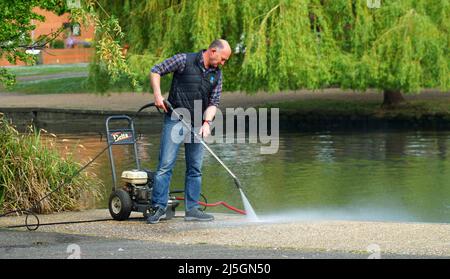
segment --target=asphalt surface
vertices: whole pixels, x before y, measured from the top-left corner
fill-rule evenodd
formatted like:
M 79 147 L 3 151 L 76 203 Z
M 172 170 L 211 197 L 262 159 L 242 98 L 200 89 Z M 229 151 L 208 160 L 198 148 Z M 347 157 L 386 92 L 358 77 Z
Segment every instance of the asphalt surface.
M 203 244 L 192 245 L 174 244 L 151 241 L 145 241 L 99 237 L 47 232 L 34 232 L 15 230 L 0 229 L 0 259 L 66 259 L 73 258 L 90 259 L 94 258 L 109 259 L 131 259 L 135 258 L 154 259 L 201 259 L 205 258 L 238 259 L 368 259 L 370 255 L 362 253 L 330 252 L 316 251 L 306 251 L 283 249 L 252 249 Z M 437 258 L 420 256 L 388 254 L 379 254 L 381 259 L 428 258 Z

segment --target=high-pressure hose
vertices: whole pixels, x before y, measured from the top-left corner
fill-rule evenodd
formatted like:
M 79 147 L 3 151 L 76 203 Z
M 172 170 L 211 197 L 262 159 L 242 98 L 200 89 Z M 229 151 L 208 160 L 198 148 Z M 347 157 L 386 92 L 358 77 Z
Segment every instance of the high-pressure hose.
M 207 207 L 213 207 L 217 206 L 222 205 L 230 210 L 231 210 L 243 215 L 246 215 L 246 211 L 244 210 L 242 210 L 230 205 L 226 202 L 222 201 L 220 201 L 213 203 L 208 203 L 199 201 L 198 204 Z M 176 197 L 176 200 L 179 200 L 183 201 L 186 200 L 182 197 Z

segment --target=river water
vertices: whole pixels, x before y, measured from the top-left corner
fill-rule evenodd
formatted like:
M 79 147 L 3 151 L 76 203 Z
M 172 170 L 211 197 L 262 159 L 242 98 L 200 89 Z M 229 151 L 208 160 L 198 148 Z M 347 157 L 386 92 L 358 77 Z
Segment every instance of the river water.
M 215 144 L 209 145 L 240 179 L 246 195 L 258 215 L 264 215 L 275 219 L 318 220 L 326 219 L 431 222 L 450 223 L 450 159 L 448 147 L 450 143 L 450 131 L 430 131 L 316 132 L 280 131 L 280 143 L 278 153 L 269 155 L 260 154 L 260 144 Z M 205 153 L 203 172 L 203 193 L 208 198 L 208 202 L 225 201 L 236 207 L 243 208 L 241 197 L 230 176 L 211 155 Z M 58 134 L 57 141 L 60 148 L 78 146 L 75 152 L 78 159 L 86 161 L 104 148 L 107 143 L 96 133 L 72 133 L 70 134 Z M 139 139 L 139 155 L 144 167 L 154 170 L 158 162 L 159 132 L 144 132 Z M 107 207 L 107 199 L 111 189 L 111 171 L 106 152 L 90 170 L 98 174 L 105 184 L 104 198 L 92 206 L 99 208 Z M 132 148 L 124 146 L 114 146 L 114 154 L 119 177 L 121 170 L 135 168 Z M 174 170 L 171 189 L 182 189 L 184 185 L 185 160 L 182 147 Z M 229 212 L 224 207 L 207 209 L 212 212 Z

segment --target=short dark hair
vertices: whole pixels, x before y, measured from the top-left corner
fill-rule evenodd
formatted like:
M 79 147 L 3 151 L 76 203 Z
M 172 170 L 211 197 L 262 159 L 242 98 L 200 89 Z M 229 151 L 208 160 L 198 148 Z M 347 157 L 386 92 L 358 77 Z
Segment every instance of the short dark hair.
M 224 48 L 224 45 L 221 39 L 216 39 L 209 45 L 209 49 L 214 48 L 216 48 L 220 50 Z

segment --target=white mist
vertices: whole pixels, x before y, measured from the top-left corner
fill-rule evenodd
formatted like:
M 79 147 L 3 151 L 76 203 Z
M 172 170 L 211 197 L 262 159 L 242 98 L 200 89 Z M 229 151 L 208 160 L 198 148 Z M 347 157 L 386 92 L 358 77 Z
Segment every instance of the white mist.
M 258 222 L 259 220 L 253 208 L 242 190 L 242 189 L 239 188 L 243 202 L 246 214 L 247 221 L 248 220 L 252 222 Z

